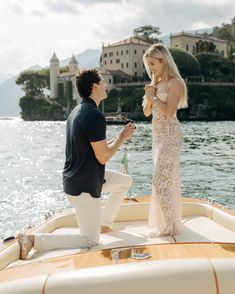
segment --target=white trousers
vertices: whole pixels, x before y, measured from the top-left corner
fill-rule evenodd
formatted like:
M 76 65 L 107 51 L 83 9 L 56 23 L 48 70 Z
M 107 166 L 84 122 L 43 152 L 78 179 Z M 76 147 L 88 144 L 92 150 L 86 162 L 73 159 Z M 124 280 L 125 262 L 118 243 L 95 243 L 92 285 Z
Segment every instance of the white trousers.
M 130 188 L 132 184 L 132 177 L 113 170 L 105 170 L 105 179 L 106 181 L 103 185 L 102 192 L 111 192 L 110 196 L 106 202 L 102 213 L 101 203 L 101 199 L 92 197 L 89 193 L 83 193 L 78 196 L 67 195 L 69 201 L 75 209 L 77 223 L 80 230 L 80 234 L 61 234 L 39 233 L 35 233 L 34 249 L 40 252 L 45 251 L 62 248 L 89 248 L 98 245 L 100 237 L 100 229 L 101 225 L 106 226 L 111 228 L 114 220 L 119 210 L 126 193 Z

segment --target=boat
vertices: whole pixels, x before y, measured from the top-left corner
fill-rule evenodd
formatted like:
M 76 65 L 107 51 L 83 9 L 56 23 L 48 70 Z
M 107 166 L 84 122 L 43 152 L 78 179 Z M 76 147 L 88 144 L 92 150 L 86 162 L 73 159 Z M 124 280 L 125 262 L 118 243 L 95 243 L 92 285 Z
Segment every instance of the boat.
M 121 115 L 117 115 L 115 116 L 107 116 L 105 117 L 107 125 L 124 125 L 126 122 L 126 117 L 125 117 Z
M 20 248 L 16 239 L 5 243 L 0 250 L 0 293 L 5 294 L 21 293 L 28 294 L 42 293 L 47 294 L 103 293 L 121 294 L 131 293 L 140 294 L 146 293 L 205 294 L 235 294 L 235 210 L 227 209 L 215 203 L 196 199 L 182 198 L 183 231 L 180 235 L 149 238 L 147 222 L 149 206 L 149 196 L 143 196 L 124 201 L 115 220 L 113 232 L 101 234 L 101 243 L 90 250 L 78 249 L 62 249 L 45 252 L 40 254 L 31 250 L 28 260 L 19 260 Z M 49 218 L 36 228 L 32 229 L 31 233 L 42 232 L 48 232 L 54 234 L 78 232 L 74 212 L 71 208 Z

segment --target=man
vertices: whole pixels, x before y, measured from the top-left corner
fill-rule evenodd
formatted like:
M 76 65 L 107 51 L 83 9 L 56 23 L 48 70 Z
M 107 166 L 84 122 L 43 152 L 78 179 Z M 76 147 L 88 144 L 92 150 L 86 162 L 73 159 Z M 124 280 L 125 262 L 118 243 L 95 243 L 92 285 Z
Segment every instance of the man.
M 76 83 L 79 94 L 82 98 L 82 102 L 74 108 L 68 118 L 66 128 L 66 158 L 63 173 L 63 181 L 64 191 L 67 195 L 68 199 L 75 209 L 77 222 L 80 230 L 80 235 L 65 235 L 45 234 L 25 235 L 21 234 L 17 237 L 21 245 L 21 259 L 26 259 L 29 252 L 33 246 L 38 252 L 61 248 L 90 248 L 99 244 L 100 233 L 112 231 L 112 224 L 118 212 L 126 193 L 132 185 L 132 178 L 128 175 L 109 170 L 105 170 L 105 163 L 117 152 L 118 148 L 130 138 L 134 134 L 135 127 L 130 121 L 121 131 L 117 137 L 110 142 L 106 141 L 106 122 L 103 114 L 99 111 L 98 107 L 101 101 L 107 98 L 107 86 L 103 78 L 95 68 L 91 70 L 85 70 L 76 77 Z M 101 191 L 106 192 L 111 192 L 101 216 L 101 200 L 100 202 Z

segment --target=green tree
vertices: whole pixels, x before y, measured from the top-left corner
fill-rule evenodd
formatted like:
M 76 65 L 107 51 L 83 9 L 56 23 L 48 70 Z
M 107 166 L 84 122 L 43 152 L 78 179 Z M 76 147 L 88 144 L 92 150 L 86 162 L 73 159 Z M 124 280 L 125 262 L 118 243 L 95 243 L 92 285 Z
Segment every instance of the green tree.
M 229 53 L 228 51 L 229 57 L 230 59 L 234 60 L 234 58 L 235 58 L 233 54 L 235 51 L 235 17 L 233 17 L 231 21 L 231 24 L 227 24 L 223 23 L 220 27 L 218 26 L 214 27 L 212 32 L 213 33 L 211 34 L 220 39 L 226 40 L 228 41 L 229 49 Z
M 19 106 L 21 107 L 21 115 L 22 119 L 27 120 L 29 120 L 31 118 L 32 108 L 33 110 L 33 105 L 35 100 L 30 96 L 25 96 L 21 98 L 19 102 Z
M 70 113 L 72 107 L 73 97 L 73 90 L 72 81 L 68 80 L 70 81 L 66 81 L 65 88 L 65 100 L 67 104 L 67 113 Z
M 182 76 L 187 77 L 185 76 L 199 75 L 200 73 L 200 65 L 197 59 L 190 53 L 185 50 L 177 48 L 171 48 L 169 49 L 176 64 Z
M 149 25 L 147 25 L 134 29 L 133 34 L 134 32 L 134 37 L 138 39 L 151 44 L 158 43 L 159 41 L 158 37 L 157 36 L 161 34 L 160 29 L 157 27 Z
M 40 96 L 42 95 L 45 88 L 49 89 L 49 70 L 44 70 L 42 71 L 25 71 L 21 73 L 18 77 L 16 81 L 16 84 L 20 85 L 23 91 L 25 92 L 26 96 L 30 96 L 35 97 Z
M 41 99 L 37 99 L 37 100 L 30 96 L 25 96 L 21 98 L 19 104 L 21 108 L 21 117 L 25 120 L 43 120 L 48 119 L 47 115 L 50 108 L 50 105 L 45 101 Z
M 64 84 L 62 83 L 58 83 L 58 98 L 59 98 L 63 99 L 64 97 Z
M 70 103 L 72 102 L 73 98 L 73 92 L 72 85 L 72 81 L 68 80 L 70 81 L 66 81 L 65 88 L 65 97 L 67 102 Z
M 109 96 L 107 100 L 105 100 L 105 112 L 115 112 L 117 111 L 118 103 L 119 98 L 121 102 L 122 111 L 127 112 L 138 112 L 141 108 L 141 112 L 142 110 L 141 106 L 144 93 L 144 91 L 143 87 L 137 88 L 139 87 L 126 87 L 122 89 L 121 90 L 113 89 L 109 92 Z
M 202 54 L 197 56 L 197 58 L 201 66 L 201 70 L 202 74 L 206 77 L 209 77 L 215 79 L 223 79 L 226 81 L 233 81 L 233 78 L 235 74 L 235 67 L 233 62 L 229 59 L 224 58 L 221 56 L 214 55 L 208 54 Z
M 221 27 L 219 27 L 217 26 L 213 28 L 213 35 L 214 35 L 218 38 L 224 40 L 228 40 L 226 41 L 230 42 L 234 41 L 234 37 L 232 33 L 232 26 L 229 24 L 225 24 L 223 23 Z

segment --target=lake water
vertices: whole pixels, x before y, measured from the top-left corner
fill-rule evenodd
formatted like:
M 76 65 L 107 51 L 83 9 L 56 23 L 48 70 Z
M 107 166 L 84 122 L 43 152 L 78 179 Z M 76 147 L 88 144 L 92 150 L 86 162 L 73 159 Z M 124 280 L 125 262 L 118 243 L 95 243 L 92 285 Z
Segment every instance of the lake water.
M 0 181 L 1 185 L 0 200 L 0 239 L 16 233 L 24 228 L 42 221 L 46 213 L 69 207 L 67 200 L 62 191 L 62 179 L 61 174 L 64 162 L 65 128 L 65 122 L 24 122 L 20 118 L 6 120 L 0 119 L 1 140 L 0 151 Z M 181 159 L 182 196 L 197 198 L 212 197 L 219 203 L 231 208 L 235 208 L 235 122 L 189 122 L 181 123 L 184 133 L 184 142 Z M 125 145 L 128 153 L 129 171 L 134 179 L 132 190 L 132 195 L 146 195 L 151 193 L 151 180 L 153 167 L 151 151 L 151 123 L 137 123 L 137 130 L 134 138 Z M 120 161 L 124 153 L 124 146 L 120 150 L 106 166 L 115 170 L 120 168 Z M 108 126 L 107 136 L 110 140 L 120 131 L 121 126 Z

